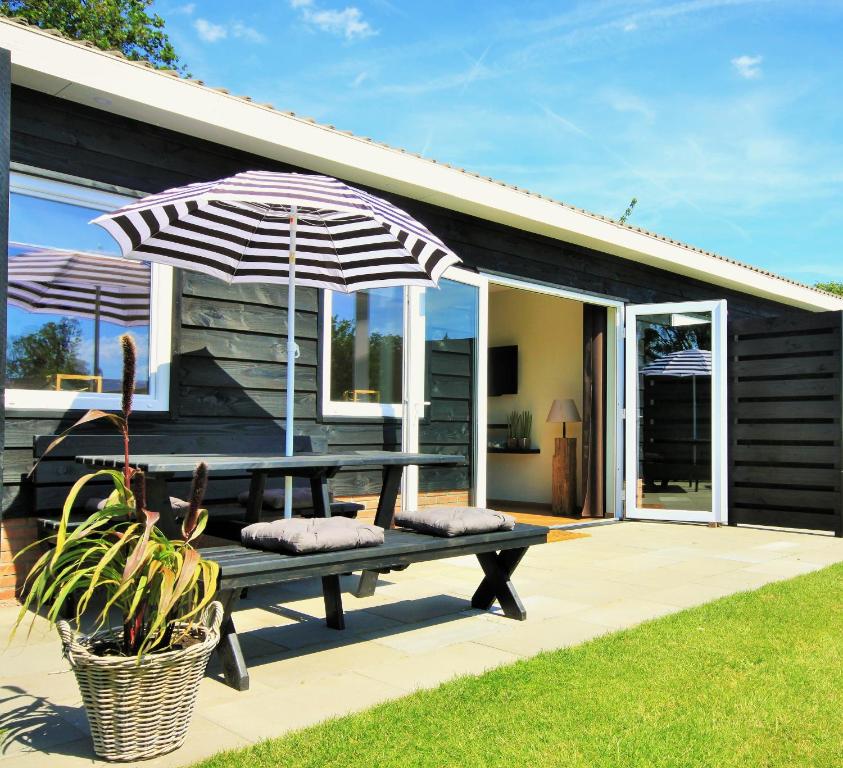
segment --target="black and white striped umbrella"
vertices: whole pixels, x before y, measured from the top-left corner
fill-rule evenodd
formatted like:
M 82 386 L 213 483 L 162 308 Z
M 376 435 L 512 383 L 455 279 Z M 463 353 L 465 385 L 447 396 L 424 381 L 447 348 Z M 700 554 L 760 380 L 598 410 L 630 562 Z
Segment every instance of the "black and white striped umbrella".
M 644 375 L 653 375 L 675 377 L 710 376 L 712 371 L 712 364 L 711 351 L 700 349 L 687 349 L 667 354 L 644 366 L 639 371 Z
M 149 324 L 150 304 L 150 270 L 147 264 L 127 261 L 118 257 L 84 252 L 40 249 L 26 250 L 27 246 L 14 242 L 9 244 L 10 251 L 19 251 L 10 255 L 8 266 L 8 303 L 30 312 L 86 318 L 94 320 L 94 351 L 93 372 L 97 374 L 99 365 L 99 341 L 100 321 L 104 320 L 125 327 L 145 326 Z
M 300 285 L 345 292 L 400 285 L 435 286 L 447 268 L 461 261 L 444 243 L 410 215 L 385 200 L 328 176 L 251 170 L 217 181 L 193 184 L 152 195 L 94 220 L 116 238 L 125 256 L 202 272 L 232 283 L 280 283 L 289 285 L 287 350 L 286 455 L 293 455 L 295 340 L 295 286 Z M 288 477 L 285 498 L 285 515 L 290 517 L 292 496 Z
M 251 171 L 213 182 L 193 184 L 152 195 L 94 220 L 114 236 L 125 255 L 209 274 L 231 283 L 251 282 L 284 283 L 290 282 L 290 255 L 295 253 L 295 284 L 346 292 L 397 285 L 436 285 L 444 270 L 460 261 L 436 236 L 402 210 L 384 200 L 330 177 L 293 173 Z

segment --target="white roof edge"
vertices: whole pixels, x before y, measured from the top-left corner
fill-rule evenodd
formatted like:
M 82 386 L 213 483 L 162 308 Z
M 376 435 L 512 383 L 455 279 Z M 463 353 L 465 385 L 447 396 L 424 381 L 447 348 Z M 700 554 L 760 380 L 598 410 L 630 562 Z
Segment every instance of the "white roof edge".
M 843 309 L 843 298 L 770 273 L 567 205 L 523 190 L 296 116 L 143 65 L 36 28 L 0 18 L 0 46 L 12 52 L 12 82 L 76 102 L 256 154 L 525 230 L 587 247 L 686 276 L 797 307 L 818 311 Z

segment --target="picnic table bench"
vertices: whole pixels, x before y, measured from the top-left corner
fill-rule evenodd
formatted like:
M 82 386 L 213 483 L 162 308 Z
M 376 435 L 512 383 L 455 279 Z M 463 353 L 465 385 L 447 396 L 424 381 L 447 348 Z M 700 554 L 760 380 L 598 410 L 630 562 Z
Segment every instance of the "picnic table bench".
M 451 537 L 440 537 L 404 530 L 386 530 L 384 544 L 378 546 L 313 554 L 291 555 L 262 551 L 238 545 L 202 548 L 202 556 L 219 564 L 218 596 L 225 609 L 218 651 L 226 683 L 238 690 L 247 690 L 249 686 L 248 668 L 241 649 L 233 617 L 244 588 L 321 577 L 327 626 L 339 630 L 345 627 L 340 580 L 342 574 L 362 570 L 364 574 L 382 572 L 416 563 L 475 554 L 484 575 L 471 600 L 472 607 L 488 611 L 497 600 L 505 617 L 522 621 L 526 619 L 526 610 L 512 583 L 512 575 L 529 547 L 547 541 L 548 528 L 518 523 L 513 530 Z

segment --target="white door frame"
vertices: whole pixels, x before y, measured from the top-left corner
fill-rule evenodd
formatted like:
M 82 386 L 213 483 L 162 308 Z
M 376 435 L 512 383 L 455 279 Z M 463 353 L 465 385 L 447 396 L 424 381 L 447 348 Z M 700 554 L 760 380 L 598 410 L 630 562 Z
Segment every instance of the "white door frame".
M 625 517 L 637 519 L 716 523 L 728 523 L 727 484 L 727 367 L 727 338 L 726 333 L 727 305 L 725 300 L 629 305 L 626 309 L 626 360 L 624 365 L 626 376 L 626 411 L 628 415 L 626 427 L 625 452 L 627 469 L 625 503 Z M 698 511 L 637 508 L 639 420 L 638 415 L 639 408 L 637 330 L 636 318 L 643 314 L 675 314 L 685 312 L 710 312 L 712 327 L 712 427 L 711 461 L 712 465 L 712 510 Z
M 404 291 L 404 300 L 402 372 L 401 447 L 402 452 L 419 452 L 419 421 L 424 414 L 425 348 L 425 334 L 423 288 L 415 287 L 406 287 Z M 401 487 L 401 508 L 406 511 L 418 509 L 419 470 L 418 466 L 408 465 L 403 473 Z
M 427 403 L 424 399 L 425 383 L 425 303 L 422 299 L 424 289 L 411 287 L 405 291 L 404 317 L 404 337 L 402 405 L 402 451 L 415 452 L 419 450 L 419 423 Z M 474 484 L 471 503 L 483 507 L 486 502 L 486 480 L 487 400 L 479 395 L 486 392 L 487 356 L 481 352 L 487 348 L 488 326 L 486 321 L 488 304 L 487 282 L 480 274 L 451 266 L 441 278 L 478 287 L 478 313 L 475 331 L 478 352 L 475 356 L 473 379 L 475 383 L 475 416 L 472 435 L 473 455 L 465 458 L 472 462 L 474 470 Z M 401 493 L 403 510 L 418 509 L 419 471 L 418 466 L 408 466 L 403 475 Z

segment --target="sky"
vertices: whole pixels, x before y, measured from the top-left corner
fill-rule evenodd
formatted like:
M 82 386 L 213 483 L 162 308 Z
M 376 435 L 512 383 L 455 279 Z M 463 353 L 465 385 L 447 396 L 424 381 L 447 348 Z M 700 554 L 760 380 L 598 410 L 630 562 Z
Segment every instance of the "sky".
M 616 219 L 634 196 L 638 201 L 628 223 L 809 283 L 843 277 L 843 0 L 593 0 L 589 2 L 510 1 L 294 0 L 209 1 L 155 0 L 172 41 L 194 77 L 317 120 L 489 176 Z

